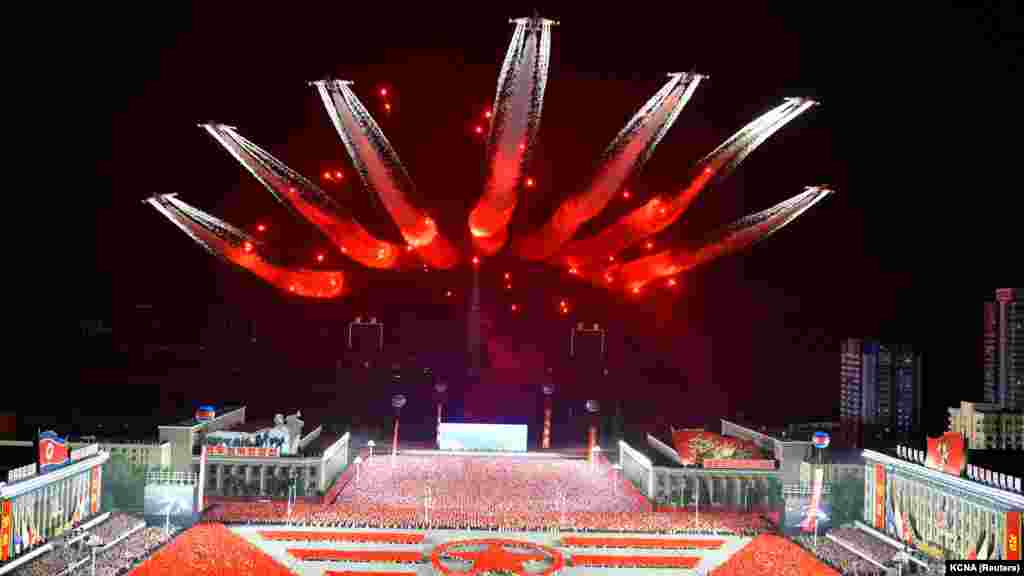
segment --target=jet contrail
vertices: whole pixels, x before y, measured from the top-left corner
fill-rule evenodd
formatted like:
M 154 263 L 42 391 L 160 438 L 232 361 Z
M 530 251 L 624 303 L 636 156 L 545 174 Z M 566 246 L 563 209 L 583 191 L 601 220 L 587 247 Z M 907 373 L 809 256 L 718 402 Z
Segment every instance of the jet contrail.
M 698 74 L 670 74 L 671 78 L 631 119 L 606 149 L 591 181 L 582 193 L 564 201 L 544 226 L 517 242 L 515 251 L 519 256 L 529 260 L 544 260 L 556 253 L 561 246 L 570 240 L 582 225 L 600 213 L 620 190 L 628 178 L 639 170 L 646 162 L 692 96 L 703 76 Z
M 259 242 L 241 230 L 176 198 L 176 194 L 152 196 L 145 201 L 166 217 L 210 253 L 228 262 L 245 269 L 283 291 L 304 297 L 326 299 L 339 297 L 349 292 L 344 272 L 335 270 L 294 269 L 273 264 L 259 254 Z
M 420 265 L 419 260 L 407 254 L 405 247 L 376 238 L 355 220 L 349 211 L 313 183 L 258 146 L 241 136 L 232 127 L 216 124 L 202 124 L 203 128 L 235 158 L 281 202 L 318 228 L 335 244 L 344 255 L 368 267 L 379 269 L 411 269 Z
M 623 250 L 640 241 L 665 229 L 679 218 L 712 178 L 717 175 L 726 176 L 738 166 L 740 161 L 784 125 L 816 103 L 803 99 L 787 99 L 784 103 L 754 120 L 697 164 L 697 174 L 687 187 L 669 197 L 656 197 L 623 217 L 594 236 L 568 243 L 553 259 L 560 264 L 570 269 L 590 268 L 612 261 Z
M 551 28 L 556 22 L 538 17 L 515 19 L 516 26 L 499 76 L 488 137 L 485 164 L 486 175 L 483 194 L 469 216 L 469 227 L 475 247 L 485 254 L 493 254 L 502 248 L 507 237 L 507 227 L 518 202 L 518 189 L 524 182 L 527 162 L 534 146 L 541 119 L 545 89 L 547 83 Z
M 387 211 L 398 227 L 408 245 L 429 265 L 436 268 L 450 268 L 459 263 L 459 253 L 441 234 L 434 220 L 410 202 L 409 197 L 414 190 L 413 182 L 397 154 L 376 122 L 349 87 L 350 82 L 338 80 L 322 80 L 311 83 L 318 91 L 330 117 L 365 186 L 379 197 Z
M 710 234 L 697 247 L 689 246 L 672 248 L 606 269 L 601 277 L 588 278 L 596 284 L 601 283 L 607 286 L 624 288 L 630 290 L 641 288 L 651 281 L 683 272 L 720 257 L 743 250 L 758 242 L 767 238 L 791 222 L 815 204 L 834 192 L 826 187 L 807 187 L 804 192 L 763 211 L 744 217 Z

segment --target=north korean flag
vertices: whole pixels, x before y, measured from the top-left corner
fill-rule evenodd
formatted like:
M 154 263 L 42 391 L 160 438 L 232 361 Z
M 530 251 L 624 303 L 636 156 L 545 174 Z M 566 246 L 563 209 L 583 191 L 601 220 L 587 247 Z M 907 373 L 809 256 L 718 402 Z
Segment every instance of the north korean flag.
M 39 434 L 39 467 L 40 473 L 42 473 L 58 468 L 66 464 L 70 461 L 69 449 L 66 440 L 61 438 L 54 431 L 46 431 Z

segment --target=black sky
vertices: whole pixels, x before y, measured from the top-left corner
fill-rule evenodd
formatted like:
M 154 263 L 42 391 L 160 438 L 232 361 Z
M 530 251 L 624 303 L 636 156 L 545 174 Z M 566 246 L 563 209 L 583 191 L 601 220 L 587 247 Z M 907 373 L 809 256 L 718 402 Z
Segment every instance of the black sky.
M 584 179 L 597 154 L 669 72 L 695 69 L 710 74 L 633 186 L 642 193 L 677 185 L 689 165 L 745 123 L 788 96 L 814 96 L 824 104 L 783 129 L 751 156 L 731 178 L 704 193 L 672 236 L 696 234 L 791 197 L 805 185 L 827 183 L 840 191 L 749 254 L 720 261 L 685 278 L 686 295 L 636 304 L 579 293 L 593 315 L 608 310 L 635 331 L 656 331 L 665 350 L 699 341 L 713 349 L 713 370 L 700 366 L 698 353 L 680 368 L 714 378 L 714 408 L 779 419 L 829 413 L 838 396 L 837 341 L 844 336 L 879 336 L 917 343 L 928 352 L 930 399 L 936 407 L 979 389 L 980 303 L 995 285 L 1019 285 L 1022 214 L 1013 208 L 1020 184 L 1008 178 L 1020 115 L 1012 55 L 1020 39 L 1014 3 L 969 12 L 895 12 L 881 6 L 692 3 L 673 12 L 616 5 L 613 9 L 551 12 L 563 22 L 553 35 L 552 65 L 535 169 L 542 194 L 565 195 Z M 95 176 L 87 188 L 95 209 L 94 252 L 81 260 L 92 282 L 81 294 L 82 316 L 101 316 L 140 301 L 172 302 L 184 308 L 227 302 L 245 316 L 287 317 L 300 308 L 212 259 L 139 201 L 152 193 L 181 192 L 183 199 L 241 226 L 269 219 L 279 242 L 299 261 L 325 244 L 312 230 L 299 224 L 194 125 L 201 120 L 224 121 L 310 177 L 331 165 L 347 169 L 342 148 L 307 81 L 329 73 L 355 80 L 358 96 L 376 112 L 374 88 L 387 84 L 396 94 L 396 113 L 381 125 L 412 173 L 424 202 L 452 232 L 480 189 L 480 147 L 470 137 L 474 119 L 493 97 L 495 78 L 512 29 L 507 20 L 530 10 L 505 4 L 470 8 L 375 5 L 364 8 L 236 5 L 204 3 L 190 10 L 87 15 L 71 72 L 82 95 L 76 126 L 95 135 Z M 400 281 L 358 296 L 331 313 L 385 308 L 388 302 L 429 302 L 443 285 L 459 285 L 454 274 L 421 287 L 414 297 Z M 379 207 L 354 189 L 338 190 L 373 230 L 394 235 Z M 574 293 L 552 274 L 535 291 Z

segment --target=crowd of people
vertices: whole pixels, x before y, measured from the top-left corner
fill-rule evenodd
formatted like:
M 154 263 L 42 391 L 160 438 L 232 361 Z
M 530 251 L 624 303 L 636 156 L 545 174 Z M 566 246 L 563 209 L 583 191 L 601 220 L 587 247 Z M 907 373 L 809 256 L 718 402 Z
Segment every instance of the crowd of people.
M 429 493 L 430 505 L 439 509 L 480 508 L 496 511 L 515 511 L 528 502 L 530 509 L 548 511 L 634 512 L 642 510 L 630 491 L 608 479 L 605 469 L 581 460 L 534 460 L 526 458 L 466 456 L 403 456 L 397 456 L 393 467 L 390 456 L 373 458 L 363 464 L 357 476 L 339 496 L 337 503 L 374 506 L 420 507 Z
M 800 535 L 796 539 L 801 545 L 811 552 L 819 559 L 838 570 L 845 575 L 870 576 L 883 576 L 886 571 L 836 543 L 824 537 L 819 537 L 816 543 L 811 535 Z
M 525 458 L 473 456 L 400 456 L 377 456 L 363 463 L 331 505 L 299 502 L 289 511 L 283 502 L 222 502 L 204 514 L 205 521 L 256 524 L 291 524 L 306 526 L 406 529 L 427 528 L 550 531 L 588 531 L 729 534 L 755 535 L 770 529 L 770 524 L 762 515 L 736 512 L 671 510 L 653 511 L 643 497 L 604 461 L 592 464 L 581 460 L 534 460 Z
M 180 529 L 172 526 L 170 532 L 163 527 L 147 527 L 135 532 L 97 556 L 96 576 L 121 576 L 128 573 L 137 563 L 146 558 L 156 549 L 168 542 Z
M 79 538 L 71 533 L 66 533 L 65 537 L 51 541 L 53 548 L 49 551 L 12 571 L 13 576 L 52 576 L 60 573 L 76 563 L 90 557 L 91 553 Z M 118 512 L 114 512 L 108 518 L 98 525 L 85 530 L 88 535 L 98 536 L 103 543 L 109 542 L 144 522 L 140 518 L 131 515 Z
M 771 523 L 757 515 L 733 512 L 700 512 L 698 516 L 691 512 L 592 512 L 576 511 L 565 513 L 528 510 L 529 502 L 522 502 L 523 509 L 494 512 L 481 506 L 427 511 L 420 507 L 401 507 L 385 505 L 357 506 L 350 504 L 324 505 L 297 503 L 289 514 L 285 503 L 231 502 L 217 505 L 204 514 L 204 521 L 232 524 L 260 524 L 269 525 L 290 524 L 303 527 L 385 528 L 390 529 L 466 529 L 551 532 L 556 531 L 607 532 L 638 532 L 671 534 L 754 535 L 771 530 Z
M 861 552 L 868 555 L 874 560 L 880 563 L 884 564 L 891 561 L 898 554 L 899 549 L 862 530 L 845 527 L 835 529 L 830 532 L 831 535 Z

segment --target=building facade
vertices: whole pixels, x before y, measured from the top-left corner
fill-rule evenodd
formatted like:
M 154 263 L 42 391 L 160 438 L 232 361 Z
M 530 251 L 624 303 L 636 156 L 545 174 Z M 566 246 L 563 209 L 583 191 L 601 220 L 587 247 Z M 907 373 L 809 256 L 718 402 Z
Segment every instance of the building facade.
M 986 303 L 984 307 L 984 343 L 985 349 L 984 397 L 986 403 L 998 404 L 1005 409 L 1016 410 L 1024 408 L 1024 300 L 1022 296 L 1024 288 L 1001 288 L 996 290 L 994 302 Z
M 989 559 L 1020 560 L 1021 515 L 1024 510 L 1024 496 L 1017 492 L 983 484 L 912 461 L 865 449 L 865 491 L 863 523 L 916 551 L 933 559 Z
M 919 430 L 923 401 L 923 358 L 908 345 L 892 345 L 876 341 L 851 338 L 841 342 L 840 361 L 840 410 L 841 430 L 838 437 L 844 444 L 855 447 L 862 446 L 865 433 L 872 430 L 888 430 L 904 436 Z
M 963 400 L 959 408 L 954 407 L 948 408 L 949 416 L 947 431 L 959 433 L 967 442 L 970 448 L 976 450 L 1024 450 L 1024 411 L 1011 411 L 1002 409 L 998 404 L 968 402 Z

